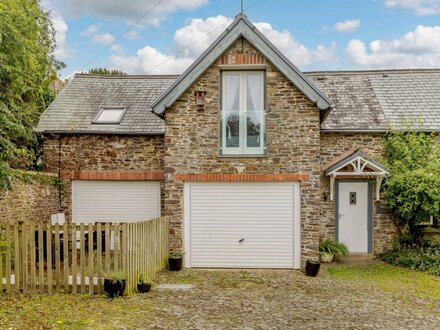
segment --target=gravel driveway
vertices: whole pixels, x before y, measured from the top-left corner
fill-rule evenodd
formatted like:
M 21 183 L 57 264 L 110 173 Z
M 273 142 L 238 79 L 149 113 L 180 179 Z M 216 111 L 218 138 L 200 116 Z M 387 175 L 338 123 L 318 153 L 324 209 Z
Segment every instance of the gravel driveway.
M 180 273 L 160 273 L 157 283 L 186 283 L 195 284 L 195 288 L 188 290 L 154 290 L 149 295 L 155 310 L 153 319 L 148 320 L 147 328 L 164 329 L 227 329 L 231 328 L 246 329 L 338 329 L 342 328 L 359 329 L 440 329 L 440 307 L 437 302 L 433 305 L 414 297 L 389 293 L 370 285 L 353 281 L 331 279 L 324 269 L 318 278 L 308 278 L 298 271 L 230 271 L 186 270 Z

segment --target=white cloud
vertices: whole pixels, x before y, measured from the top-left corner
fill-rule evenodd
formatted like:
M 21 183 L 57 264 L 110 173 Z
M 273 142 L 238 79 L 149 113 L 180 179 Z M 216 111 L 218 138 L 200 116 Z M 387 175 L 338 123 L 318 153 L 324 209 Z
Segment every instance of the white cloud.
M 52 20 L 55 31 L 56 48 L 54 52 L 54 55 L 59 58 L 67 58 L 71 56 L 71 50 L 68 49 L 66 39 L 66 35 L 68 30 L 68 26 L 66 22 L 62 16 L 56 11 L 52 9 L 51 14 Z
M 88 28 L 81 32 L 81 36 L 84 36 L 88 37 L 92 36 L 97 33 L 98 33 L 99 29 L 99 26 L 95 24 L 91 25 Z
M 137 51 L 136 56 L 125 57 L 114 55 L 110 56 L 110 61 L 114 67 L 122 70 L 128 73 L 133 74 L 147 73 L 152 74 L 174 74 L 183 72 L 194 60 L 191 58 L 181 58 L 171 55 L 163 54 L 153 47 L 147 46 Z M 167 62 L 163 65 L 160 65 L 165 62 Z
M 130 31 L 124 34 L 124 38 L 129 40 L 133 40 L 141 38 L 140 37 L 140 36 L 138 32 L 139 31 L 134 30 L 130 30 Z
M 109 33 L 101 33 L 103 34 L 98 34 L 94 35 L 93 40 L 94 41 L 104 45 L 107 45 L 113 43 L 115 40 L 114 36 Z
M 422 16 L 431 15 L 435 15 L 440 14 L 440 0 L 385 0 L 385 7 L 399 7 L 407 9 L 412 10 L 418 15 Z
M 124 52 L 124 48 L 119 44 L 115 44 L 110 47 L 110 49 L 114 52 L 115 52 L 119 54 L 123 54 Z
M 60 59 L 65 59 L 71 57 L 73 52 L 67 45 L 66 35 L 68 31 L 68 24 L 59 12 L 53 7 L 52 3 L 48 0 L 44 0 L 42 3 L 43 8 L 49 11 L 51 16 L 52 21 L 55 32 L 55 37 L 56 47 L 54 51 L 54 56 Z
M 363 41 L 356 39 L 351 40 L 347 46 L 346 52 L 353 62 L 358 65 L 367 68 L 423 68 L 440 67 L 440 26 L 426 26 L 420 25 L 413 31 L 411 31 L 399 38 L 388 41 L 384 40 L 376 40 L 371 42 L 368 50 Z
M 343 33 L 357 30 L 360 26 L 360 20 L 344 20 L 346 21 L 339 22 L 335 24 L 334 29 L 335 30 L 339 32 L 343 32 Z
M 92 41 L 105 45 L 109 45 L 115 41 L 115 37 L 109 33 L 99 33 L 100 28 L 98 25 L 94 24 L 90 26 L 85 30 L 81 32 L 81 36 L 85 37 L 89 37 Z
M 336 45 L 334 42 L 328 46 L 320 45 L 313 49 L 305 46 L 298 41 L 286 30 L 281 31 L 275 30 L 269 23 L 261 22 L 254 24 L 276 47 L 296 65 L 299 66 L 307 65 L 318 62 L 328 62 L 334 60 L 334 53 L 336 49 Z
M 67 0 L 71 12 L 77 15 L 94 15 L 100 17 L 122 19 L 129 21 L 132 21 L 137 19 L 150 10 L 159 1 L 155 0 L 127 0 L 123 1 L 119 0 Z M 154 10 L 154 11 L 145 18 L 145 22 L 153 25 L 157 25 L 166 18 L 168 14 L 180 10 L 193 10 L 203 5 L 208 3 L 208 0 L 167 0 L 161 2 Z
M 173 50 L 177 52 L 184 52 L 184 56 L 186 56 L 194 58 L 201 54 L 225 29 L 230 19 L 221 15 L 209 17 L 205 20 L 201 19 L 192 19 L 189 24 L 177 30 L 174 35 L 173 42 Z M 209 33 L 206 37 L 202 37 Z
M 223 32 L 229 23 L 229 18 L 220 15 L 204 19 L 193 19 L 185 26 L 177 30 L 174 35 L 171 54 L 165 54 L 149 46 L 144 47 L 137 52 L 136 56 L 126 57 L 113 55 L 109 61 L 118 69 L 131 73 L 139 73 L 170 74 L 168 73 L 178 74 L 182 72 Z M 254 25 L 296 65 L 307 65 L 318 62 L 327 62 L 333 60 L 336 47 L 337 46 L 333 43 L 328 46 L 319 45 L 314 48 L 308 48 L 295 39 L 287 30 L 280 31 L 273 29 L 270 23 L 260 22 Z M 148 71 L 161 63 L 166 60 L 164 64 L 150 72 Z

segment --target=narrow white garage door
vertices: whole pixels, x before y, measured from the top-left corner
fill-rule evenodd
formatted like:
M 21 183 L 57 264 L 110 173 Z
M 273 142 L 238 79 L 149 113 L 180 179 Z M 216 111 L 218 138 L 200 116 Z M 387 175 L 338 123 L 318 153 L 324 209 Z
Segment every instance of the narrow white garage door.
M 299 268 L 300 250 L 300 210 L 299 183 L 188 183 L 185 187 L 185 249 L 187 253 L 185 258 L 187 267 L 238 268 Z
M 155 218 L 160 216 L 160 182 L 132 181 L 80 181 L 73 181 L 72 186 L 72 199 L 73 219 L 75 223 L 86 222 L 120 222 L 141 221 Z

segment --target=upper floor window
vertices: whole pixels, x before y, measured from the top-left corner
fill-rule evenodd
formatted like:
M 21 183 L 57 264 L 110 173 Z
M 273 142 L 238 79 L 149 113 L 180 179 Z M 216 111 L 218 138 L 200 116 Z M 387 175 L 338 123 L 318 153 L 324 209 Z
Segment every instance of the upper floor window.
M 224 71 L 222 74 L 222 102 L 221 125 L 221 153 L 224 155 L 263 155 L 265 151 L 265 108 L 264 71 Z
M 100 111 L 94 119 L 92 124 L 119 124 L 124 114 L 126 109 L 124 108 L 104 108 L 100 110 Z

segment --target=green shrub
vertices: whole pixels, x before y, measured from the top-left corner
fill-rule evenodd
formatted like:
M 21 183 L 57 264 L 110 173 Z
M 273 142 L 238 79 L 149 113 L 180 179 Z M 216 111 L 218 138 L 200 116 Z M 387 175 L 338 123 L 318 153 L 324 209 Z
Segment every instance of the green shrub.
M 139 277 L 138 282 L 140 284 L 151 284 L 149 285 L 153 284 L 153 281 L 148 278 L 148 277 L 143 274 L 142 273 Z
M 336 255 L 346 255 L 348 254 L 348 250 L 346 246 L 333 240 L 326 240 L 319 243 L 319 251 L 323 253 L 328 253 Z
M 184 254 L 185 254 L 184 252 L 176 251 L 171 251 L 169 254 L 169 258 L 172 259 L 179 259 L 183 258 Z
M 127 275 L 124 271 L 118 270 L 114 270 L 116 271 L 110 271 L 105 273 L 105 279 L 109 280 L 113 282 L 122 281 L 127 279 Z
M 428 248 L 429 247 L 439 250 L 437 251 L 440 251 L 440 235 L 433 235 L 435 236 L 431 236 L 425 237 L 425 244 Z
M 388 263 L 393 265 L 405 267 L 429 273 L 430 274 L 440 276 L 440 237 L 431 237 L 424 240 L 423 246 L 409 246 L 405 244 L 399 244 L 399 238 L 395 241 L 393 249 L 379 255 L 379 258 Z M 402 242 L 405 242 L 404 238 Z

